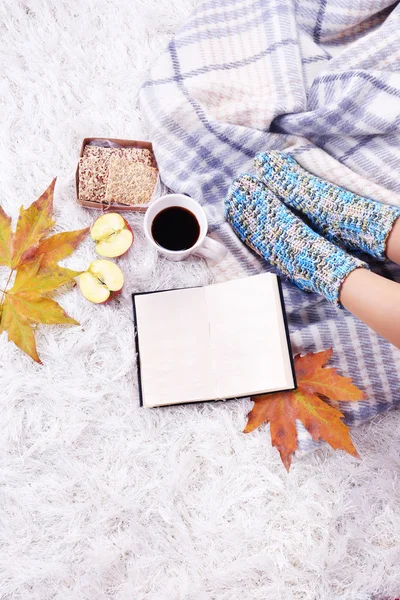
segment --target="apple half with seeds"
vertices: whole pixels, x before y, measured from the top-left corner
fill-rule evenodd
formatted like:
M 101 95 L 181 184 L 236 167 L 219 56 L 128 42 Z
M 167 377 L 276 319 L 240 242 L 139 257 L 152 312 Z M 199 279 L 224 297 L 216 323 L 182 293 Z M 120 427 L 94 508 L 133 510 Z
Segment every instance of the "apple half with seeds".
M 101 256 L 108 258 L 113 258 L 121 256 L 126 253 L 133 243 L 134 236 L 131 227 L 123 217 L 117 213 L 106 213 L 98 218 L 94 223 L 91 229 L 90 234 L 92 238 L 96 243 L 96 252 Z
M 87 270 L 79 276 L 79 287 L 84 297 L 91 302 L 96 304 L 105 303 L 122 290 L 124 282 L 124 277 L 122 271 L 116 264 L 111 261 L 103 259 L 97 259 L 92 262 Z

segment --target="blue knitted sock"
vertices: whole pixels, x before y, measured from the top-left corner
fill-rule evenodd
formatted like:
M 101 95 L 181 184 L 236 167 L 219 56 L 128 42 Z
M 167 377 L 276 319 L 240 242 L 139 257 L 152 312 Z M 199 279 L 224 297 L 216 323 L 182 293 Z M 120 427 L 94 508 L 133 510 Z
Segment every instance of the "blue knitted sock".
M 330 302 L 340 305 L 339 296 L 341 285 L 350 272 L 359 267 L 368 268 L 366 264 L 356 258 L 349 255 L 320 236 L 298 218 L 261 182 L 253 176 L 245 174 L 235 179 L 230 188 L 225 203 L 226 216 L 238 237 L 256 252 L 277 268 L 301 289 L 322 294 Z
M 395 222 L 400 216 L 400 209 L 393 206 L 385 205 L 371 199 L 363 197 L 321 179 L 307 172 L 287 153 L 272 151 L 257 155 L 254 162 L 259 175 L 268 187 L 272 191 L 287 205 L 300 211 L 308 217 L 316 230 L 329 240 L 349 250 L 361 250 L 380 260 L 385 260 L 386 243 L 389 234 Z

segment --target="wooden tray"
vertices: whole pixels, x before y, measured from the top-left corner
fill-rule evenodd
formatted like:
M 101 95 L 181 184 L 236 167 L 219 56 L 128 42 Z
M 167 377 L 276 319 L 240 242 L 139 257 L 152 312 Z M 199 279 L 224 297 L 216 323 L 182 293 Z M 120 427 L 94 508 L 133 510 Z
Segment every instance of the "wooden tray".
M 135 206 L 131 206 L 119 204 L 113 204 L 109 205 L 101 202 L 81 200 L 79 197 L 79 161 L 75 177 L 76 185 L 76 199 L 79 204 L 87 208 L 99 210 L 105 212 L 110 210 L 113 211 L 145 212 L 149 204 L 143 204 Z M 91 142 L 97 140 L 107 140 L 118 144 L 123 147 L 134 147 L 142 149 L 148 149 L 153 153 L 152 143 L 138 140 L 124 140 L 112 138 L 103 138 L 97 137 L 95 138 L 84 138 L 80 152 L 80 159 L 83 155 L 85 146 Z M 155 158 L 154 161 L 156 165 Z

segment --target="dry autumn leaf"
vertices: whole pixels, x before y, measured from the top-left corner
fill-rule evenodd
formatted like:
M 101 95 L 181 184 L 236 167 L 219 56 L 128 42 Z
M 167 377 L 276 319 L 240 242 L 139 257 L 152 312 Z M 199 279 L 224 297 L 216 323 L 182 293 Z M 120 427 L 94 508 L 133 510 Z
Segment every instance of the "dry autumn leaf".
M 54 224 L 53 211 L 54 180 L 42 196 L 26 209 L 21 207 L 15 233 L 12 233 L 10 217 L 0 207 L 0 264 L 11 268 L 6 286 L 2 293 L 0 305 L 0 332 L 7 331 L 9 341 L 13 342 L 36 361 L 41 362 L 37 352 L 33 327 L 37 324 L 80 324 L 65 313 L 61 306 L 46 295 L 63 285 L 72 281 L 80 272 L 62 267 L 56 263 L 71 254 L 88 232 L 90 228 L 69 232 L 62 232 L 46 238 Z M 13 286 L 9 290 L 7 287 L 15 270 L 16 274 Z
M 341 449 L 358 458 L 358 454 L 351 439 L 349 429 L 342 421 L 343 415 L 340 411 L 323 400 L 321 396 L 334 401 L 351 402 L 365 399 L 365 394 L 352 383 L 350 378 L 344 377 L 338 374 L 336 368 L 323 368 L 332 356 L 333 350 L 329 349 L 318 353 L 310 353 L 303 356 L 297 355 L 294 360 L 298 388 L 292 391 L 275 393 L 253 397 L 254 405 L 248 416 L 248 422 L 244 430 L 245 433 L 251 432 L 263 423 L 269 423 L 272 443 L 278 450 L 285 468 L 289 471 L 293 455 L 297 447 L 296 419 L 300 420 L 315 441 L 324 440 L 335 449 Z
M 30 356 L 37 362 L 41 363 L 41 362 L 37 353 L 35 340 L 34 336 L 34 332 L 28 320 L 16 312 L 12 303 L 5 303 L 2 308 L 2 317 L 1 324 L 2 330 L 6 330 L 8 334 L 8 340 L 13 342 L 22 350 Z
M 22 206 L 20 212 L 15 232 L 12 237 L 11 246 L 11 268 L 15 269 L 21 264 L 34 257 L 40 242 L 48 233 L 51 230 L 55 223 L 52 216 L 53 208 L 53 199 L 55 183 L 55 178 L 48 188 L 39 199 L 34 202 L 26 209 Z
M 0 206 L 0 265 L 9 266 L 11 261 L 10 243 L 12 231 L 11 228 L 11 219 L 4 211 Z
M 71 255 L 77 246 L 84 238 L 88 232 L 88 228 L 69 232 L 64 232 L 56 234 L 41 241 L 37 249 L 36 254 L 42 256 L 41 268 L 51 265 Z
M 22 293 L 27 290 L 31 293 L 35 292 L 42 294 L 50 292 L 56 289 L 62 285 L 71 281 L 79 272 L 72 271 L 73 275 L 70 275 L 70 270 L 59 266 L 56 263 L 50 267 L 42 268 L 42 256 L 40 256 L 25 264 L 21 265 L 17 272 L 13 288 L 8 292 L 11 294 Z

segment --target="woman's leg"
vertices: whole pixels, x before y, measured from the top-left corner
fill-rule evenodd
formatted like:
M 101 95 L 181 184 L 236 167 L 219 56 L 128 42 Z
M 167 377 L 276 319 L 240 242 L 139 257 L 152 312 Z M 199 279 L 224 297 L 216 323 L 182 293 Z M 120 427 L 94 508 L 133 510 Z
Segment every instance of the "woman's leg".
M 398 218 L 393 227 L 388 237 L 386 248 L 386 256 L 392 261 L 400 265 L 400 218 Z
M 400 348 L 400 283 L 396 283 L 364 269 L 356 269 L 350 273 L 342 285 L 340 296 L 340 300 L 343 306 L 383 337 L 396 346 Z M 397 220 L 388 238 L 386 249 L 386 256 L 394 262 L 400 264 L 400 219 Z
M 344 307 L 388 341 L 400 348 L 400 284 L 384 278 L 366 269 L 356 269 L 350 273 L 342 285 L 339 298 Z
M 274 265 L 301 289 L 322 294 L 329 301 L 335 305 L 341 304 L 361 320 L 389 341 L 400 348 L 400 285 L 370 272 L 366 264 L 345 252 L 339 247 L 320 236 L 292 213 L 271 190 L 253 176 L 245 174 L 236 178 L 230 187 L 225 203 L 226 217 L 239 238 L 270 263 Z M 382 259 L 388 258 L 400 263 L 400 217 L 396 222 L 392 218 L 389 237 L 386 228 L 379 254 Z

